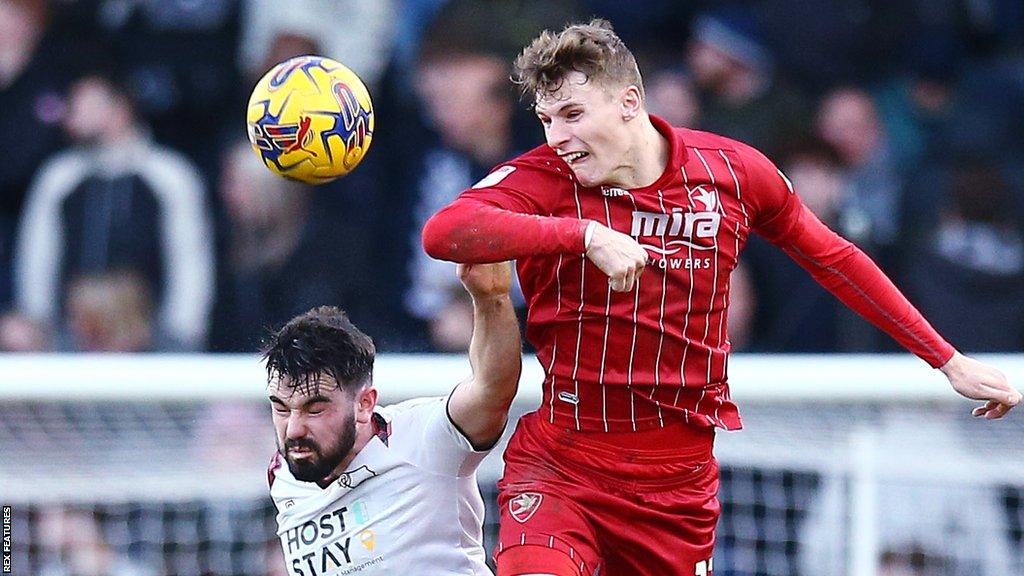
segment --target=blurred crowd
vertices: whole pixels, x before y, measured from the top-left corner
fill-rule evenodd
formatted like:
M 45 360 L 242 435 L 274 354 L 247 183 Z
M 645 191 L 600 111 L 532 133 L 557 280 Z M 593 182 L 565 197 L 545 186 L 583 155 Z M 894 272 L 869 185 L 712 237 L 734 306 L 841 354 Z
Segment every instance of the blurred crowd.
M 319 303 L 340 305 L 387 351 L 464 351 L 471 331 L 471 310 L 450 264 L 429 260 L 419 247 L 419 230 L 429 216 L 487 173 L 494 165 L 543 142 L 539 125 L 509 80 L 511 57 L 540 30 L 597 15 L 610 20 L 641 62 L 650 110 L 675 124 L 713 131 L 753 144 L 779 164 L 814 213 L 873 256 L 953 345 L 968 352 L 1024 350 L 1024 4 L 1018 0 L 751 0 L 745 1 L 597 0 L 3 0 L 0 14 L 0 151 L 0 349 L 14 351 L 254 351 L 266 330 Z M 310 52 L 343 61 L 363 78 L 375 99 L 376 129 L 370 154 L 354 174 L 330 184 L 307 188 L 274 176 L 260 164 L 245 138 L 245 103 L 256 80 L 278 61 Z M 775 352 L 880 351 L 893 345 L 841 306 L 782 253 L 752 237 L 734 281 L 729 329 L 734 349 Z

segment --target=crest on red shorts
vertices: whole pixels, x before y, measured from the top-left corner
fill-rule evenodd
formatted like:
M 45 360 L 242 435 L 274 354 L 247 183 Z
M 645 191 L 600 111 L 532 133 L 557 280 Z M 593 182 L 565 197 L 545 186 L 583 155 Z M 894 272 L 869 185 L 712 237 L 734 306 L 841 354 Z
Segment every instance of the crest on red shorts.
M 539 508 L 542 502 L 543 495 L 538 493 L 522 493 L 509 501 L 509 512 L 512 517 L 520 523 L 524 523 L 530 519 Z

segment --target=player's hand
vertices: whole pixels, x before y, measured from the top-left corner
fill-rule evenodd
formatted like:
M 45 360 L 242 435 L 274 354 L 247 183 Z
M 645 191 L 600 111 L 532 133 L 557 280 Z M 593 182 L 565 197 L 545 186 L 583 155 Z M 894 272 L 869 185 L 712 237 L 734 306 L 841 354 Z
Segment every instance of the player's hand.
M 512 277 L 511 262 L 503 262 L 491 264 L 458 264 L 458 277 L 472 297 L 476 300 L 491 298 L 498 296 L 507 296 L 511 287 Z
M 593 231 L 590 244 L 586 253 L 586 257 L 608 276 L 612 291 L 627 292 L 633 289 L 634 284 L 645 270 L 648 257 L 647 251 L 632 237 L 597 223 Z
M 975 408 L 971 413 L 977 417 L 983 416 L 987 419 L 999 419 L 1021 401 L 1021 395 L 1008 381 L 1005 375 L 997 369 L 971 358 L 955 352 L 952 358 L 940 368 L 949 380 L 952 386 L 959 394 L 970 399 L 987 401 L 985 405 Z

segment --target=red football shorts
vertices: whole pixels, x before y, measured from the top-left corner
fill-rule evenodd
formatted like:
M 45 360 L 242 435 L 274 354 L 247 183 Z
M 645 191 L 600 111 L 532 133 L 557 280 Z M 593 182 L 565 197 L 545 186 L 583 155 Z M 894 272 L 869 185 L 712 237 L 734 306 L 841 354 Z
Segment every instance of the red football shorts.
M 532 413 L 521 418 L 505 452 L 505 473 L 499 484 L 500 535 L 495 554 L 499 576 L 539 573 L 563 576 L 709 576 L 720 507 L 718 500 L 719 472 L 713 453 L 714 430 L 680 424 L 660 429 L 633 433 L 583 433 L 561 429 Z

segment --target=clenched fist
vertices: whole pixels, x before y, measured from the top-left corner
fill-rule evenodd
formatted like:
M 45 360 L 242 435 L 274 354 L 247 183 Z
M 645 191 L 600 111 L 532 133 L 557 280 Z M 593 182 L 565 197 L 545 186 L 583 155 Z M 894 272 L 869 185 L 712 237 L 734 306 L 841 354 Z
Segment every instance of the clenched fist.
M 590 243 L 585 256 L 608 276 L 612 291 L 627 292 L 633 289 L 635 283 L 645 269 L 648 259 L 648 253 L 636 240 L 627 235 L 609 228 L 599 223 L 595 223 Z

